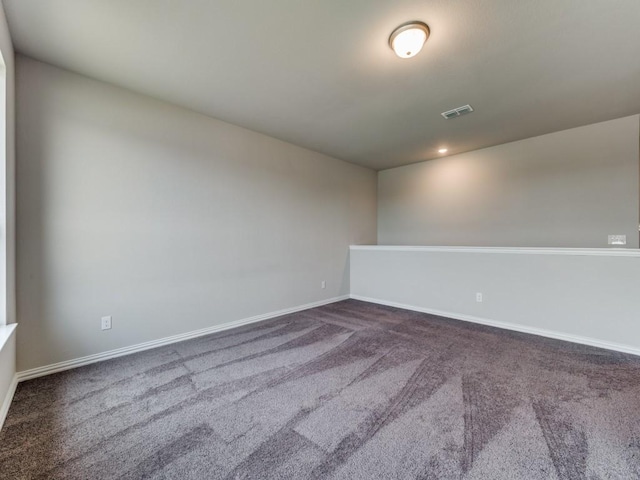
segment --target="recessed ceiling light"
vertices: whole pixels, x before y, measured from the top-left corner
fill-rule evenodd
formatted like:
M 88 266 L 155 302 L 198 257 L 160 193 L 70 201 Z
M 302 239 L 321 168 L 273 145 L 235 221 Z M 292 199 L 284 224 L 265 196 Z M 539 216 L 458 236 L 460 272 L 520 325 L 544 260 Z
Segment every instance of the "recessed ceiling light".
M 448 149 L 446 148 L 440 148 L 438 151 L 438 153 L 443 154 L 448 152 Z
M 389 38 L 389 44 L 399 58 L 411 58 L 420 52 L 429 36 L 430 32 L 428 25 L 419 21 L 411 21 L 401 25 L 394 30 Z

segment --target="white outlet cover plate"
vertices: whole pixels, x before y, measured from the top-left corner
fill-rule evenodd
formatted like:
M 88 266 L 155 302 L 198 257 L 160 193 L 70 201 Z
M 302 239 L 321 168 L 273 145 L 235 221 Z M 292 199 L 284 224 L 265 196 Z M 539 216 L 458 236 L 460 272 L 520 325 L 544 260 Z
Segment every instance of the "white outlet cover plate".
M 112 317 L 110 316 L 106 316 L 101 318 L 101 326 L 102 330 L 106 330 L 111 329 L 112 325 Z
M 611 245 L 626 245 L 626 235 L 609 235 L 608 238 L 608 244 Z

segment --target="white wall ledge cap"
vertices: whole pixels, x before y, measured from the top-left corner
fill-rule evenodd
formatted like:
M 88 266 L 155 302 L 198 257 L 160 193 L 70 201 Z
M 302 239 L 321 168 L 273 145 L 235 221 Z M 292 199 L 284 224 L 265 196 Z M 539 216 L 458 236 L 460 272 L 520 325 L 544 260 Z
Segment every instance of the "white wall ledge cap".
M 591 256 L 605 256 L 610 257 L 614 256 L 627 257 L 640 257 L 640 249 L 620 248 L 567 248 L 533 247 L 483 247 L 461 246 L 414 246 L 392 245 L 351 245 L 349 250 L 364 251 L 393 251 L 416 252 L 438 252 L 461 253 L 510 254 L 543 255 Z

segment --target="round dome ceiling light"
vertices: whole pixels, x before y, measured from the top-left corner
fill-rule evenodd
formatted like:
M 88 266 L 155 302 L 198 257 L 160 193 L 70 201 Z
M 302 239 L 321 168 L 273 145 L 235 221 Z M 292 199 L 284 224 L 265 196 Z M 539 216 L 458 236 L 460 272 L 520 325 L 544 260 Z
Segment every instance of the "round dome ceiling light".
M 396 28 L 389 37 L 389 44 L 399 58 L 411 58 L 420 52 L 429 36 L 430 32 L 428 25 L 419 21 L 412 21 L 403 24 Z

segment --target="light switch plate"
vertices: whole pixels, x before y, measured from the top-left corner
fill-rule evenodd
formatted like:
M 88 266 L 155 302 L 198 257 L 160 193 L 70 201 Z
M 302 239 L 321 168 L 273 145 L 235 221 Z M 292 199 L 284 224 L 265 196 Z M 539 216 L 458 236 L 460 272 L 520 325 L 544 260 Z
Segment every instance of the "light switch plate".
M 608 244 L 611 245 L 618 246 L 622 245 L 626 245 L 626 235 L 609 235 L 608 238 Z

